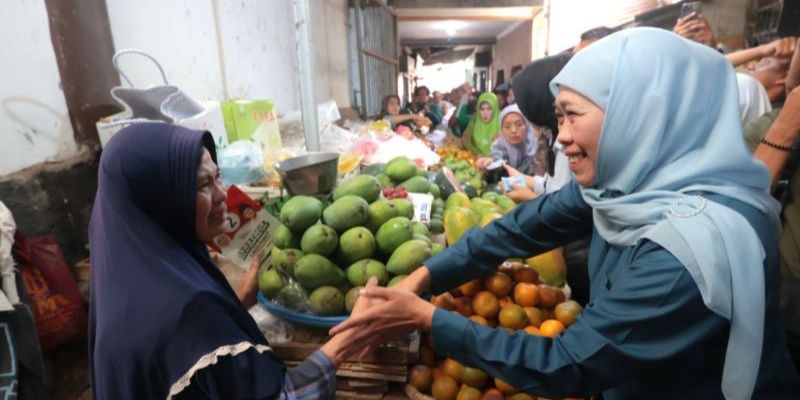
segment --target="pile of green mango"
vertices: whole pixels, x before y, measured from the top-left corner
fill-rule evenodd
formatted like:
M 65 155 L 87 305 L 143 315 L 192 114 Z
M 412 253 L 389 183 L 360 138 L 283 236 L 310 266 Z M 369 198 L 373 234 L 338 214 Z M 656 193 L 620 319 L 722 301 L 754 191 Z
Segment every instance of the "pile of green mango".
M 440 194 L 440 189 L 438 185 L 429 181 L 427 171 L 416 167 L 410 159 L 403 156 L 391 159 L 385 166 L 374 169 L 375 176 L 382 188 L 390 188 L 400 186 L 404 187 L 407 192 L 412 193 L 429 193 L 438 198 Z
M 480 171 L 471 165 L 467 161 L 459 159 L 453 156 L 449 156 L 443 160 L 443 165 L 451 170 L 457 180 L 467 187 L 461 187 L 471 197 L 475 197 L 479 193 L 481 193 L 484 187 L 484 182 L 482 179 Z M 470 188 L 474 188 L 474 195 L 470 189 Z
M 376 277 L 381 286 L 390 286 L 397 283 L 421 265 L 428 258 L 442 250 L 442 246 L 431 241 L 429 227 L 413 220 L 413 207 L 407 199 L 388 200 L 380 197 L 382 187 L 378 177 L 369 175 L 358 175 L 344 181 L 334 189 L 331 202 L 326 208 L 318 198 L 307 196 L 296 196 L 289 199 L 280 210 L 280 224 L 274 232 L 271 265 L 259 273 L 259 288 L 266 297 L 281 302 L 285 299 L 307 298 L 308 309 L 318 316 L 342 315 L 351 311 L 360 290 L 370 277 Z M 407 178 L 405 182 L 416 177 L 417 169 L 402 162 L 390 163 L 384 169 L 390 179 Z

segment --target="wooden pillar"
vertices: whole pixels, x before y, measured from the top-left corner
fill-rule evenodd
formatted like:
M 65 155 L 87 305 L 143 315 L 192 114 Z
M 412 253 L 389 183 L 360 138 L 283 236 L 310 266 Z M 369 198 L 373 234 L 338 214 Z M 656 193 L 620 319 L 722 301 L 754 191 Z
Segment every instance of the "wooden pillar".
M 99 147 L 99 139 L 95 124 L 98 119 L 122 110 L 111 97 L 109 91 L 113 87 L 119 85 L 119 78 L 112 64 L 112 57 L 115 52 L 105 0 L 45 0 L 52 42 L 75 139 L 78 144 L 95 148 Z

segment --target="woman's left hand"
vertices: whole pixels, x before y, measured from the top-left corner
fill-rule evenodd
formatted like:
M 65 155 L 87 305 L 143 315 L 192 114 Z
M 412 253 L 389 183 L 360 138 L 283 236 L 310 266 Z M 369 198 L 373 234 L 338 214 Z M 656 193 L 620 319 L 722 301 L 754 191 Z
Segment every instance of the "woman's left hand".
M 236 291 L 237 296 L 242 305 L 247 309 L 255 305 L 257 301 L 256 296 L 258 289 L 258 275 L 260 263 L 259 262 L 258 257 L 253 257 L 249 269 L 242 274 L 240 281 L 239 287 Z
M 368 302 L 369 306 L 354 312 L 349 319 L 331 329 L 329 333 L 334 336 L 349 329 L 353 333 L 349 341 L 351 346 L 372 348 L 395 334 L 404 334 L 417 329 L 430 330 L 435 307 L 415 294 L 405 290 L 379 287 L 369 287 L 361 291 L 358 302 Z
M 512 190 L 504 193 L 506 195 L 516 202 L 518 203 L 535 199 L 538 195 L 532 190 L 527 187 L 520 185 L 512 185 Z

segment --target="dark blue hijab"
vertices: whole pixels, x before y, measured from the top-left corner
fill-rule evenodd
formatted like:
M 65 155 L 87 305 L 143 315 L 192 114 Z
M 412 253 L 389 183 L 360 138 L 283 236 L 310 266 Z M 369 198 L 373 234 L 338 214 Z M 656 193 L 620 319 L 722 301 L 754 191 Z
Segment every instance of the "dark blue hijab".
M 99 170 L 99 182 L 90 224 L 91 264 L 91 287 L 89 339 L 93 391 L 96 399 L 162 399 L 167 397 L 171 386 L 188 372 L 201 357 L 221 347 L 244 343 L 266 346 L 266 340 L 221 273 L 212 262 L 204 244 L 198 241 L 195 231 L 196 175 L 204 147 L 216 158 L 212 137 L 207 133 L 161 123 L 136 124 L 122 130 L 109 141 L 102 154 Z M 282 385 L 283 365 L 268 352 L 257 356 L 269 358 L 267 370 L 260 369 L 262 392 L 267 398 L 278 393 Z

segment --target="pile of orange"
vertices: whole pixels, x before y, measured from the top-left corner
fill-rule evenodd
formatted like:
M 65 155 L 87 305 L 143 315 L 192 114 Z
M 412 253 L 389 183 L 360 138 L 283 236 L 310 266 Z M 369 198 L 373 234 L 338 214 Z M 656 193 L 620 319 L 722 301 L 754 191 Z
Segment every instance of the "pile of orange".
M 541 337 L 553 338 L 573 324 L 583 309 L 578 303 L 567 299 L 563 289 L 540 283 L 537 271 L 522 263 L 504 263 L 503 272 L 497 272 L 484 279 L 470 281 L 450 293 L 432 298 L 432 303 L 438 307 L 459 313 L 477 324 L 505 330 L 510 333 L 521 331 Z M 409 383 L 421 392 L 431 394 L 435 400 L 534 400 L 538 397 L 523 393 L 499 379 L 490 377 L 481 370 L 463 365 L 453 359 L 436 359 L 432 350 L 432 342 L 429 337 L 420 350 L 420 363 L 409 370 Z

